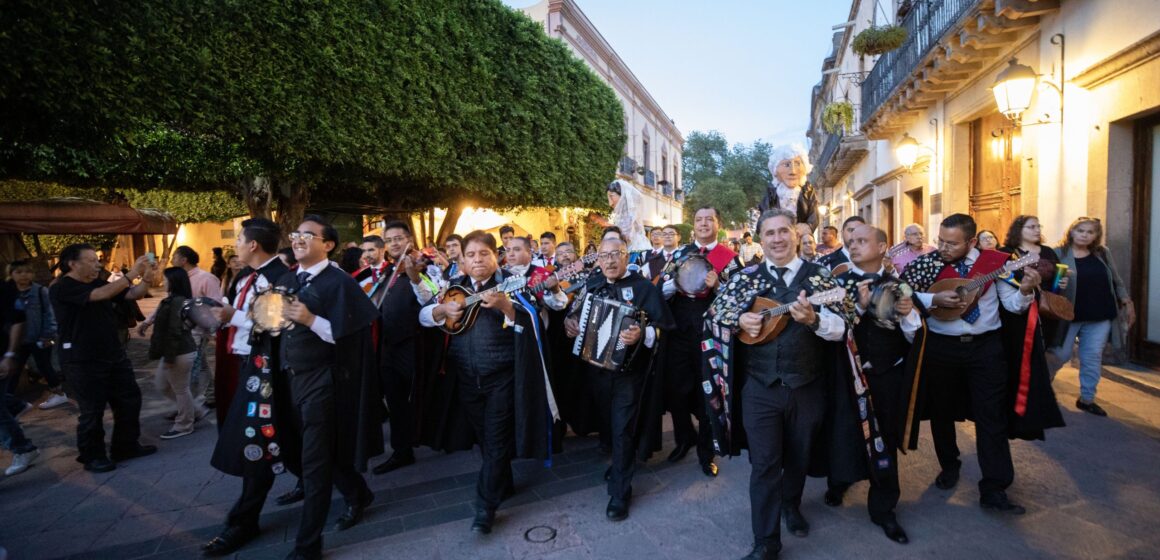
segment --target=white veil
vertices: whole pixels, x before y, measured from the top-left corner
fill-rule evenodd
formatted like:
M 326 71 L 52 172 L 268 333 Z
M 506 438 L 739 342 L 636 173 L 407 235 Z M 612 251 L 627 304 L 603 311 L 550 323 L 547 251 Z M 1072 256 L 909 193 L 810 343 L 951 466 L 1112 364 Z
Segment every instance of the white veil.
M 619 200 L 612 213 L 610 221 L 621 230 L 628 243 L 628 250 L 632 252 L 651 250 L 652 246 L 644 231 L 643 222 L 640 215 L 640 194 L 632 184 L 622 179 L 618 179 L 613 182 L 619 186 L 621 195 Z

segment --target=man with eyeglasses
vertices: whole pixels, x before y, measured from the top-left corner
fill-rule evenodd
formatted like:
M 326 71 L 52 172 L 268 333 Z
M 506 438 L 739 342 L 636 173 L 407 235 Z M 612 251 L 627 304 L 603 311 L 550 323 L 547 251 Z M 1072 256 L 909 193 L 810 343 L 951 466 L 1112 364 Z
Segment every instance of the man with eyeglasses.
M 678 249 L 681 240 L 679 232 L 675 226 L 670 224 L 653 230 L 660 233 L 661 246 L 649 255 L 641 272 L 643 276 L 647 278 L 655 284 L 667 266 L 672 260 L 674 252 Z
M 693 220 L 693 242 L 681 247 L 672 255 L 677 270 L 665 277 L 662 286 L 677 326 L 663 348 L 665 395 L 665 407 L 672 415 L 674 437 L 677 445 L 667 459 L 671 462 L 679 462 L 695 446 L 702 472 L 709 477 L 716 477 L 719 469 L 714 460 L 711 429 L 706 414 L 705 396 L 700 368 L 691 365 L 701 363 L 701 345 L 704 314 L 708 309 L 719 286 L 742 266 L 735 252 L 717 241 L 720 224 L 716 208 L 706 206 L 696 210 Z M 711 267 L 706 276 L 703 293 L 678 292 L 674 278 L 681 273 L 681 267 L 695 257 L 703 258 Z M 691 419 L 695 415 L 698 420 L 698 430 L 694 431 Z
M 348 505 L 335 526 L 339 531 L 357 524 L 374 497 L 360 473 L 366 471 L 368 459 L 383 452 L 378 384 L 375 376 L 372 325 L 379 312 L 351 277 L 330 263 L 328 256 L 339 244 L 337 230 L 321 217 L 308 215 L 289 237 L 299 267 L 297 273 L 283 275 L 276 285 L 293 292 L 296 300 L 284 306 L 283 316 L 294 324 L 281 334 L 281 372 L 289 378 L 295 410 L 302 432 L 302 468 L 305 495 L 302 518 L 294 550 L 288 558 L 321 558 L 322 533 L 330 506 L 332 486 L 337 487 Z
M 925 243 L 925 233 L 923 228 L 920 224 L 912 223 L 907 226 L 904 230 L 904 239 L 905 247 L 898 251 L 892 259 L 891 259 L 896 272 L 900 275 L 909 264 L 920 256 L 930 253 L 936 250 L 935 246 Z
M 656 381 L 651 375 L 652 355 L 658 344 L 661 332 L 669 330 L 675 326 L 659 289 L 642 276 L 629 272 L 627 246 L 617 238 L 601 242 L 598 258 L 603 276 L 599 283 L 586 289 L 585 298 L 603 298 L 618 301 L 645 312 L 644 325 L 634 324 L 616 332 L 617 340 L 628 348 L 629 361 L 618 371 L 609 371 L 586 363 L 584 371 L 593 384 L 600 412 L 609 416 L 601 419 L 608 424 L 612 445 L 611 467 L 607 476 L 609 500 L 605 515 L 612 521 L 620 521 L 628 517 L 632 491 L 631 483 L 636 467 L 636 443 L 641 436 L 640 429 L 644 424 L 638 418 L 643 412 L 639 409 L 649 381 Z M 580 334 L 579 314 L 575 313 L 565 321 L 568 336 L 574 338 Z M 598 336 L 595 332 L 587 335 Z
M 462 263 L 466 275 L 453 281 L 453 286 L 468 288 L 482 298 L 471 325 L 451 338 L 446 348 L 446 370 L 453 386 L 448 392 L 459 396 L 459 406 L 444 406 L 445 418 L 423 417 L 441 424 L 430 428 L 439 429 L 458 424 L 451 416 L 463 414 L 472 428 L 482 453 L 482 462 L 476 486 L 475 514 L 471 527 L 472 533 L 487 534 L 492 531 L 497 507 L 514 492 L 511 462 L 514 457 L 546 459 L 550 457 L 549 439 L 558 416 L 552 389 L 546 380 L 545 359 L 540 346 L 542 330 L 534 304 L 524 294 L 493 291 L 512 275 L 498 267 L 496 242 L 492 235 L 478 230 L 465 235 Z M 459 322 L 469 310 L 456 301 L 449 300 L 442 303 L 431 302 L 420 311 L 420 323 L 427 328 L 441 326 L 449 319 Z

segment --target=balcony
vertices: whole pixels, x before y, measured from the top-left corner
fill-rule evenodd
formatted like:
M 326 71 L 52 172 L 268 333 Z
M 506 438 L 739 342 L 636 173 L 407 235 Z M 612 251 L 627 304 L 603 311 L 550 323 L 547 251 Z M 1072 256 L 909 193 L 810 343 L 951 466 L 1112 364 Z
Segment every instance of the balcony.
M 671 183 L 667 180 L 661 180 L 658 184 L 663 195 L 670 198 L 674 196 L 673 187 Z
M 900 48 L 880 56 L 861 87 L 861 104 L 864 117 L 862 129 L 870 139 L 885 139 L 907 128 L 923 110 L 928 108 L 948 93 L 956 90 L 1023 37 L 1038 27 L 1038 16 L 1058 10 L 1059 0 L 929 0 L 915 3 L 900 24 L 907 30 L 907 39 Z
M 650 170 L 645 170 L 643 176 L 643 180 L 644 184 L 650 188 L 655 189 L 656 187 L 656 175 L 654 171 Z
M 635 160 L 627 156 L 623 156 L 620 160 L 618 168 L 618 172 L 631 178 L 634 174 L 637 166 Z

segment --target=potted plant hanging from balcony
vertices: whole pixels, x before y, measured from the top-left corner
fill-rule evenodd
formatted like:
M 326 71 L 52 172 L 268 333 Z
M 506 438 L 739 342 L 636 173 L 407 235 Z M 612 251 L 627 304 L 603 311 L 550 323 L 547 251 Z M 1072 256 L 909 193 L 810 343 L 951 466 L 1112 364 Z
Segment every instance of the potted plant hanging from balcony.
M 882 54 L 898 48 L 906 41 L 908 34 L 905 28 L 895 25 L 885 25 L 883 26 L 872 26 L 865 29 L 856 35 L 852 43 L 852 50 L 861 56 Z
M 822 124 L 824 129 L 831 134 L 836 134 L 845 133 L 853 128 L 853 105 L 848 101 L 839 101 L 827 104 L 823 109 L 822 118 Z

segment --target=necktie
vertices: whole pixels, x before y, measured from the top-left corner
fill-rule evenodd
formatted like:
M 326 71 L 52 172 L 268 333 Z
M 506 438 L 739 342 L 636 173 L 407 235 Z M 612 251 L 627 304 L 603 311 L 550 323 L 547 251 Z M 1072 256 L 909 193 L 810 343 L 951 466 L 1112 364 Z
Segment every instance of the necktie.
M 258 275 L 257 271 L 250 274 L 235 299 L 236 309 L 240 311 L 247 307 L 246 297 L 250 289 L 253 285 Z M 237 332 L 237 328 L 231 327 L 229 332 L 228 349 L 234 348 L 234 341 Z
M 784 278 L 788 271 L 788 267 L 774 267 L 777 274 L 774 284 L 776 288 L 784 289 L 788 290 L 788 286 L 784 279 Z
M 708 248 L 707 246 L 704 246 L 700 247 L 700 254 L 703 255 L 707 253 L 708 252 Z
M 477 293 L 483 290 L 483 288 L 484 284 L 480 282 L 473 282 L 475 292 Z
M 979 318 L 981 314 L 980 308 L 977 304 L 961 317 L 962 319 L 969 324 L 974 324 Z M 959 261 L 955 266 L 956 270 L 961 277 L 966 278 L 970 268 L 964 259 Z
M 304 288 L 308 285 L 310 276 L 309 272 L 303 271 L 297 274 L 297 277 L 300 288 Z

